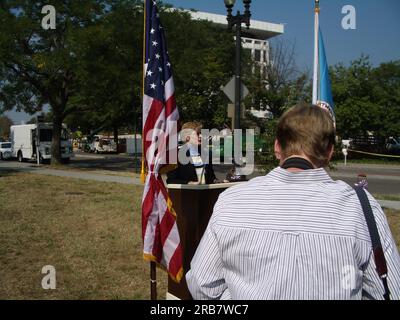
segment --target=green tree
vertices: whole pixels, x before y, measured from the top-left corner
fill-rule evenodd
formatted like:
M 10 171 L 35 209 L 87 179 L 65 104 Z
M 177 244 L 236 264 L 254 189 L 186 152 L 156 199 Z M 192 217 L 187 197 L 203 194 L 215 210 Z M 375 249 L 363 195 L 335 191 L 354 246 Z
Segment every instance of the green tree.
M 373 68 L 367 56 L 361 56 L 361 58 L 351 62 L 350 66 L 346 67 L 342 64 L 338 64 L 330 69 L 334 102 L 337 121 L 337 128 L 338 134 L 344 138 L 359 136 L 366 136 L 368 132 L 372 132 L 377 138 L 386 138 L 390 135 L 398 135 L 400 131 L 400 126 L 398 118 L 400 111 L 400 61 L 385 63 L 375 68 Z
M 244 125 L 260 128 L 260 136 L 256 137 L 261 141 L 262 151 L 256 150 L 255 157 L 255 163 L 261 165 L 263 169 L 268 170 L 276 167 L 277 163 L 274 152 L 274 144 L 276 133 L 277 121 L 286 109 L 302 101 L 309 101 L 311 92 L 307 72 L 299 70 L 295 63 L 295 44 L 287 43 L 277 40 L 271 46 L 268 53 L 269 63 L 265 65 L 261 65 L 257 62 L 251 60 L 244 69 L 244 80 L 246 85 L 249 89 L 250 93 L 243 103 L 248 110 L 250 106 L 257 110 L 268 111 L 270 117 L 264 118 L 258 118 L 254 116 L 249 112 L 246 113 L 246 121 L 243 121 Z
M 71 114 L 67 119 L 69 126 L 81 129 L 88 133 L 99 126 L 111 129 L 122 126 L 130 129 L 139 128 L 141 124 L 142 66 L 143 20 L 143 8 L 134 1 L 115 1 L 102 23 L 92 28 L 92 32 L 88 32 L 83 47 L 91 48 L 82 53 L 84 58 L 80 63 L 80 93 L 77 98 L 80 106 L 88 106 L 84 114 Z M 170 6 L 161 4 L 160 10 L 162 22 L 166 30 L 167 43 L 172 65 L 176 91 L 177 104 L 183 121 L 200 120 L 207 126 L 222 126 L 226 121 L 226 99 L 220 89 L 232 75 L 234 50 L 232 34 L 205 21 L 193 21 L 187 12 L 172 10 Z
M 10 128 L 13 124 L 13 121 L 8 117 L 4 115 L 2 116 L 0 116 L 0 139 L 7 140 L 9 139 L 10 132 Z
M 84 0 L 80 1 L 64 0 L 57 0 L 51 1 L 57 12 L 56 29 L 44 30 L 41 25 L 41 21 L 44 16 L 41 11 L 48 1 L 27 1 L 7 0 L 0 3 L 0 22 L 2 26 L 0 30 L 0 73 L 2 77 L 0 84 L 1 97 L 0 108 L 5 109 L 15 108 L 31 113 L 42 110 L 43 106 L 49 105 L 53 118 L 52 159 L 52 163 L 59 163 L 61 159 L 60 139 L 63 120 L 71 113 L 79 111 L 80 107 L 74 98 L 79 90 L 79 83 L 77 74 L 79 74 L 78 62 L 82 57 L 78 55 L 81 51 L 81 40 L 92 26 L 97 25 L 106 11 L 106 1 L 97 0 Z
M 388 137 L 389 136 L 400 136 L 400 60 L 383 63 L 378 67 L 373 70 L 373 76 L 375 85 L 374 90 L 375 101 L 380 107 L 379 109 L 381 113 L 380 118 L 382 122 L 378 130 L 380 136 Z
M 227 121 L 227 100 L 220 88 L 225 85 L 232 75 L 234 68 L 233 64 L 235 51 L 233 35 L 225 29 L 214 25 L 207 21 L 193 21 L 187 12 L 164 10 L 161 15 L 162 22 L 166 30 L 167 43 L 173 69 L 177 102 L 182 117 L 185 121 L 194 120 L 201 120 L 206 127 L 222 127 Z
M 141 96 L 143 12 L 142 7 L 138 1 L 115 1 L 110 4 L 109 10 L 100 23 L 90 28 L 82 42 L 79 54 L 82 58 L 78 63 L 79 71 L 78 77 L 81 84 L 79 94 L 76 98 L 76 104 L 86 107 L 83 115 L 73 114 L 66 121 L 75 128 L 79 127 L 88 131 L 101 127 L 113 130 L 117 136 L 119 127 L 135 124 L 135 118 L 137 125 L 141 108 Z
M 279 118 L 286 109 L 301 101 L 309 101 L 309 83 L 307 73 L 300 70 L 295 63 L 295 44 L 286 44 L 281 41 L 275 41 L 274 45 L 271 46 L 269 52 L 269 63 L 261 68 L 257 63 L 249 68 L 246 77 L 246 84 L 249 88 L 250 94 L 246 100 L 244 105 L 252 106 L 256 109 L 266 110 L 269 111 L 272 118 Z

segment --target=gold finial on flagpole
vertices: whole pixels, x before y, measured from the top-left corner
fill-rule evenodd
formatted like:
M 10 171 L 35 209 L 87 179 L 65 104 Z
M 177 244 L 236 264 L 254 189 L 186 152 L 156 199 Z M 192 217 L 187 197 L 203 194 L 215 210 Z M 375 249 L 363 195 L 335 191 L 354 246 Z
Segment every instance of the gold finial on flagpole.
M 320 0 L 315 0 L 315 12 L 318 13 L 320 12 L 319 1 Z

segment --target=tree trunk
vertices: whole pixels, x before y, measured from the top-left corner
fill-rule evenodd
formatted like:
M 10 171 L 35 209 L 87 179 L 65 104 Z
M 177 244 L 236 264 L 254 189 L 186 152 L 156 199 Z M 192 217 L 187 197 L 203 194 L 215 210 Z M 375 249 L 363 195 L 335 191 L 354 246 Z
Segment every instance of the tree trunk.
M 62 163 L 61 152 L 61 139 L 62 123 L 62 119 L 58 117 L 55 116 L 53 119 L 53 133 L 52 137 L 51 156 L 51 164 L 53 165 L 60 164 Z
M 116 144 L 116 153 L 118 153 L 118 127 L 116 126 L 114 126 L 114 131 L 113 129 L 114 137 L 114 141 Z

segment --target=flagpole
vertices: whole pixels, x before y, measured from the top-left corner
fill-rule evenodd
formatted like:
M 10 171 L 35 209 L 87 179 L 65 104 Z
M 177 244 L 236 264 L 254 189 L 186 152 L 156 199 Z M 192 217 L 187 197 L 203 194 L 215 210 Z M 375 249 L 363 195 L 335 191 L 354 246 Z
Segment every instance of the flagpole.
M 146 60 L 145 62 L 146 42 L 146 0 L 144 0 L 144 8 L 143 12 L 144 16 L 144 26 L 143 31 L 144 29 L 143 36 L 143 66 L 142 89 L 142 100 L 144 96 L 145 76 L 145 66 Z M 144 131 L 143 124 L 143 114 L 142 116 L 142 151 L 141 172 L 141 183 L 145 183 L 146 174 L 145 171 L 145 163 L 144 144 L 144 140 L 143 129 Z
M 157 286 L 156 267 L 156 263 L 150 260 L 150 292 L 151 300 L 157 300 Z M 144 17 L 144 22 L 143 45 L 143 66 L 142 89 L 142 98 L 144 97 L 145 75 L 146 70 L 145 69 L 146 60 L 145 54 L 146 56 L 146 14 L 147 16 L 146 9 L 146 0 L 144 2 L 144 11 L 143 9 Z M 145 170 L 145 163 L 144 144 L 143 123 L 142 126 L 142 153 L 141 176 L 141 180 L 144 184 L 146 175 Z
M 319 46 L 318 42 L 319 22 L 319 10 L 320 12 L 319 4 L 319 0 L 315 0 L 315 7 L 314 11 L 315 11 L 314 33 L 314 64 L 313 81 L 313 85 L 312 102 L 314 105 L 317 104 L 318 96 L 318 80 L 319 82 L 318 75 L 318 60 L 319 52 L 318 50 Z
M 151 291 L 151 300 L 157 300 L 157 289 L 156 270 L 156 263 L 152 261 L 151 263 L 150 261 L 150 273 Z

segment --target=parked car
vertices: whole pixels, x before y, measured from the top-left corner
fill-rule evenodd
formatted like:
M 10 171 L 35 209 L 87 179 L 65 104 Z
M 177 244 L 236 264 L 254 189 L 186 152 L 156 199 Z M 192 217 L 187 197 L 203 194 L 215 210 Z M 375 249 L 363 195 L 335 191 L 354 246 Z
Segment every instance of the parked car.
M 390 137 L 386 145 L 386 149 L 391 153 L 400 153 L 400 137 Z
M 2 160 L 11 159 L 12 155 L 12 147 L 11 142 L 1 142 L 0 145 L 0 160 Z
M 111 139 L 98 137 L 96 135 L 94 140 L 90 145 L 90 152 L 97 153 L 116 153 L 117 151 L 116 143 Z

